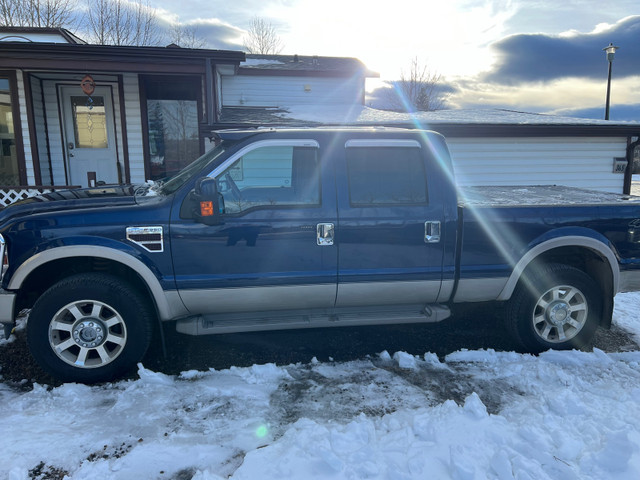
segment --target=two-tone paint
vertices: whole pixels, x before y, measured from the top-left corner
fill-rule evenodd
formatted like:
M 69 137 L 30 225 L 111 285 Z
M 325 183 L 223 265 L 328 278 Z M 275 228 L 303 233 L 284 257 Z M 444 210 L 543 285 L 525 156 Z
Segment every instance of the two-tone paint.
M 143 187 L 115 187 L 49 194 L 25 201 L 0 212 L 0 248 L 9 254 L 0 292 L 0 323 L 10 325 L 27 297 L 24 286 L 47 287 L 47 278 L 40 278 L 56 264 L 73 273 L 75 264 L 131 272 L 153 301 L 160 321 L 183 319 L 194 315 L 233 314 L 293 310 L 304 312 L 352 312 L 374 306 L 403 305 L 441 305 L 454 302 L 509 300 L 525 268 L 542 259 L 571 257 L 571 262 L 583 264 L 610 293 L 640 288 L 640 200 L 631 198 L 595 204 L 587 202 L 532 204 L 523 193 L 520 204 L 476 192 L 476 202 L 460 200 L 445 139 L 434 132 L 376 129 L 283 129 L 220 133 L 226 148 L 185 172 L 185 182 L 171 193 L 141 194 Z M 320 166 L 321 202 L 301 208 L 261 206 L 238 215 L 224 215 L 216 226 L 202 223 L 184 211 L 199 178 L 217 176 L 242 155 L 264 145 L 306 146 L 317 149 Z M 394 146 L 419 149 L 427 174 L 428 201 L 414 205 L 355 206 L 350 203 L 346 154 L 348 148 Z M 578 195 L 572 190 L 565 189 L 564 196 Z

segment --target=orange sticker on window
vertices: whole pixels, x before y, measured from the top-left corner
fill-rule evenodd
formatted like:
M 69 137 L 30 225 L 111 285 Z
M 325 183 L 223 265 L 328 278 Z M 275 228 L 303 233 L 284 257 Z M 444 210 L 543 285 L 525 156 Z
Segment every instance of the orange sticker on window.
M 214 214 L 213 206 L 213 202 L 211 201 L 202 201 L 204 202 L 200 202 L 201 216 L 213 216 Z

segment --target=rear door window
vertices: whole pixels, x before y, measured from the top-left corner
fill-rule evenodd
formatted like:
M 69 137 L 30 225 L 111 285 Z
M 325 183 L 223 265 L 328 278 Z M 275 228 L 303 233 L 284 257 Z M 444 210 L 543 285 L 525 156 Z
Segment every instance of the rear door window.
M 427 184 L 424 165 L 419 148 L 405 147 L 379 147 L 359 147 L 346 149 L 346 155 L 350 202 L 352 206 L 410 205 L 421 204 L 427 204 Z

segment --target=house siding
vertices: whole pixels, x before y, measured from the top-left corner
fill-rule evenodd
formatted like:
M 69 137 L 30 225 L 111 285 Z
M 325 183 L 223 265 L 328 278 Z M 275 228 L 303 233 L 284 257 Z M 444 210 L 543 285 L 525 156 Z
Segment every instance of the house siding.
M 490 185 L 561 185 L 619 193 L 623 191 L 624 175 L 613 173 L 613 157 L 625 157 L 627 141 L 625 137 L 615 138 L 578 138 L 574 137 L 560 138 L 486 138 L 482 139 L 456 138 L 449 137 L 447 141 L 451 152 L 456 179 L 459 186 Z
M 126 130 L 128 149 L 130 174 L 132 183 L 143 183 L 145 179 L 144 154 L 143 143 L 142 124 L 139 85 L 137 74 L 123 74 L 123 89 L 125 104 Z
M 344 78 L 323 78 L 284 76 L 248 76 L 239 75 L 235 76 L 222 76 L 222 102 L 224 107 L 246 106 L 251 107 L 276 107 L 301 105 L 354 104 L 362 104 L 364 80 L 359 76 Z
M 63 134 L 60 122 L 58 100 L 58 96 L 55 80 L 43 80 L 44 105 L 49 141 L 49 152 L 52 169 L 52 173 L 54 185 L 66 185 L 67 183 L 65 168 L 65 162 L 63 146 Z
M 36 77 L 31 77 L 31 90 L 33 101 L 33 111 L 35 131 L 35 148 L 37 148 L 38 155 L 40 166 L 39 164 L 42 185 L 52 185 L 52 179 L 51 168 L 49 162 L 48 131 L 45 116 L 45 108 L 43 102 L 43 90 L 41 82 Z
M 35 185 L 35 174 L 33 161 L 32 146 L 29 126 L 28 121 L 26 99 L 26 95 L 24 83 L 24 76 L 22 71 L 18 70 L 16 72 L 16 78 L 18 91 L 20 122 L 24 147 L 25 165 L 27 184 L 30 185 Z

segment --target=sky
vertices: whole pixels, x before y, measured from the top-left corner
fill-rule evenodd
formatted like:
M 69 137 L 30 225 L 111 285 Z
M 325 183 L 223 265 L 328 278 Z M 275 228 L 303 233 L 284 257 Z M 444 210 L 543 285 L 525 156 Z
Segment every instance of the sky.
M 606 3 L 601 0 L 404 0 L 258 0 L 189 0 L 178 3 L 173 0 L 150 0 L 150 6 L 156 9 L 162 24 L 178 23 L 195 28 L 198 35 L 206 39 L 210 48 L 243 49 L 243 37 L 255 16 L 271 23 L 281 37 L 284 54 L 357 57 L 370 69 L 380 73 L 380 79 L 368 80 L 369 101 L 375 101 L 375 89 L 386 85 L 408 70 L 412 58 L 416 58 L 432 72 L 442 76 L 444 90 L 448 92 L 448 108 L 494 107 L 600 118 L 604 117 L 608 62 L 602 49 L 611 42 L 620 47 L 613 62 L 611 100 L 611 119 L 616 120 L 640 120 L 640 2 L 636 0 L 621 0 Z

